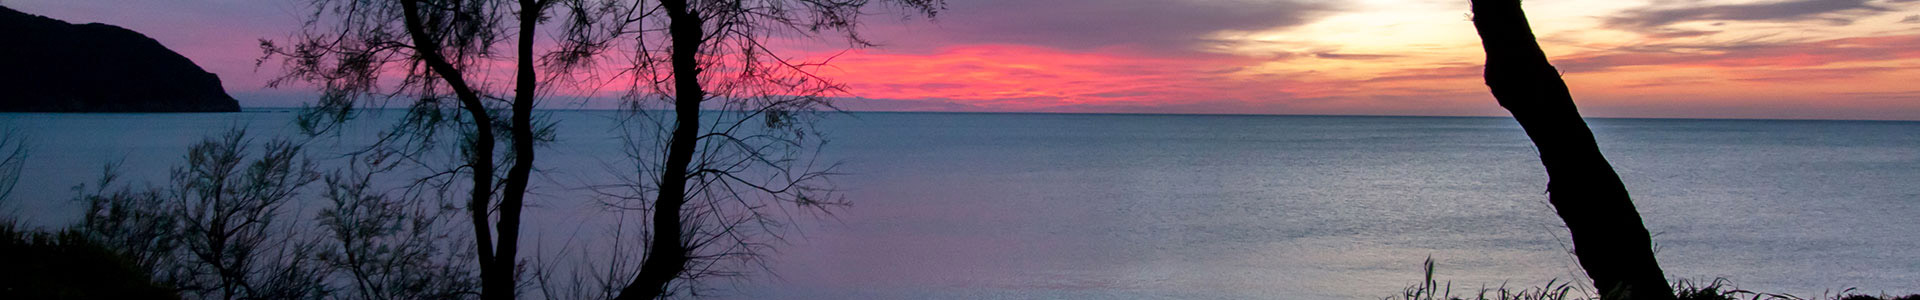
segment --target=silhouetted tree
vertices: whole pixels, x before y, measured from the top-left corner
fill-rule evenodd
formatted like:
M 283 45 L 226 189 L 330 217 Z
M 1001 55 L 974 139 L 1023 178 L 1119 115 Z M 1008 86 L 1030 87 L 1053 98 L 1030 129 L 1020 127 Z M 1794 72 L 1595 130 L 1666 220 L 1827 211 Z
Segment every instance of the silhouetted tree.
M 332 204 L 319 213 L 318 222 L 337 245 L 319 254 L 319 259 L 333 269 L 346 274 L 350 282 L 345 292 L 335 296 L 347 299 L 463 299 L 478 292 L 478 283 L 468 266 L 458 263 L 471 260 L 471 249 L 459 247 L 461 242 L 449 236 L 453 232 L 440 228 L 456 209 L 439 207 L 412 197 L 401 197 L 375 189 L 375 176 L 391 171 L 391 164 L 383 168 L 365 168 L 354 158 L 346 171 L 335 171 L 324 179 L 326 189 L 325 196 Z
M 775 33 L 843 32 L 855 47 L 871 45 L 852 32 L 869 0 L 647 1 L 619 0 L 393 0 L 374 1 L 311 0 L 315 13 L 306 31 L 290 47 L 262 41 L 267 58 L 281 57 L 288 75 L 272 83 L 306 82 L 323 88 L 325 94 L 300 122 L 312 132 L 323 132 L 354 116 L 354 108 L 374 99 L 404 98 L 412 102 L 405 120 L 384 134 L 373 156 L 417 156 L 434 145 L 433 134 L 444 127 L 461 133 L 459 166 L 436 173 L 436 178 L 470 176 L 466 208 L 472 221 L 484 299 L 513 298 L 521 207 L 537 143 L 548 137 L 531 118 L 537 92 L 578 73 L 591 73 L 602 59 L 631 63 L 610 78 L 627 79 L 635 113 L 646 114 L 658 104 L 675 113 L 669 117 L 650 118 L 661 132 L 660 147 L 635 152 L 657 163 L 643 185 L 661 187 L 645 207 L 654 208 L 650 230 L 655 236 L 638 275 L 618 293 L 626 299 L 656 299 L 673 279 L 707 273 L 687 271 L 690 265 L 733 254 L 696 254 L 703 249 L 735 254 L 752 252 L 705 246 L 720 239 L 749 240 L 730 225 L 772 220 L 756 210 L 764 206 L 739 200 L 752 214 L 689 212 L 686 203 L 702 195 L 695 191 L 724 188 L 716 183 L 730 182 L 805 206 L 834 204 L 830 196 L 812 194 L 811 186 L 766 184 L 740 168 L 755 164 L 791 170 L 795 161 L 772 153 L 797 153 L 764 147 L 800 147 L 808 113 L 827 104 L 825 97 L 841 88 L 807 72 L 815 64 L 794 63 L 770 54 L 764 40 Z M 910 10 L 930 15 L 938 9 L 938 0 L 891 0 Z M 739 125 L 764 124 L 771 136 L 717 125 L 703 128 L 699 122 L 714 119 Z M 510 60 L 514 72 L 509 81 L 484 72 L 501 60 Z M 792 172 L 778 181 L 811 182 L 824 172 L 810 169 Z M 542 32 L 556 37 L 548 50 L 536 57 L 535 37 Z M 732 118 L 703 118 L 701 108 L 719 109 Z M 487 88 L 502 81 L 512 88 L 509 98 Z M 547 31 L 535 28 L 550 19 L 563 24 Z M 514 51 L 507 56 L 493 51 L 503 44 Z M 730 146 L 745 152 L 701 151 Z M 726 71 L 728 76 L 703 76 L 703 71 Z M 403 74 L 400 80 L 381 80 L 382 74 Z M 607 53 L 634 53 L 633 57 L 608 58 Z M 504 152 L 494 149 L 499 142 L 510 145 Z M 731 244 L 753 248 L 757 241 Z M 715 204 L 727 197 L 709 197 Z M 546 71 L 545 81 L 534 72 Z
M 412 102 L 406 119 L 382 137 L 383 156 L 416 156 L 434 144 L 431 136 L 443 127 L 462 133 L 460 167 L 449 167 L 435 177 L 469 176 L 467 211 L 472 221 L 484 298 L 513 298 L 520 209 L 538 141 L 546 137 L 531 117 L 537 91 L 577 73 L 590 73 L 609 50 L 630 50 L 635 58 L 610 58 L 631 65 L 611 76 L 629 80 L 635 112 L 646 113 L 653 104 L 667 103 L 670 117 L 650 117 L 660 126 L 662 146 L 641 152 L 645 158 L 661 158 L 649 187 L 663 187 L 652 205 L 654 237 L 637 280 L 625 286 L 621 298 L 657 298 L 672 279 L 686 276 L 689 263 L 708 262 L 696 250 L 721 250 L 706 243 L 721 237 L 746 239 L 719 227 L 684 227 L 688 225 L 723 225 L 767 217 L 759 214 L 684 213 L 685 203 L 716 182 L 761 183 L 733 165 L 694 156 L 704 148 L 746 148 L 737 161 L 789 166 L 794 161 L 776 157 L 761 144 L 795 144 L 807 112 L 826 107 L 826 95 L 840 88 L 805 72 L 813 63 L 792 63 L 770 53 L 763 39 L 777 33 L 845 33 L 855 47 L 871 44 L 851 33 L 869 0 L 716 0 L 649 2 L 638 0 L 309 0 L 315 9 L 313 21 L 291 47 L 266 40 L 260 44 L 270 58 L 282 58 L 287 75 L 274 83 L 309 83 L 325 89 L 318 107 L 302 116 L 301 125 L 317 134 L 353 116 L 353 109 L 377 98 L 406 98 Z M 740 126 L 758 122 L 779 135 L 745 135 L 746 131 L 703 131 L 703 107 L 739 113 L 723 120 Z M 744 185 L 808 207 L 832 203 L 825 194 L 803 194 L 811 188 L 794 185 Z M 497 96 L 486 70 L 503 58 L 512 62 L 511 97 Z M 892 0 L 909 11 L 932 14 L 940 4 L 935 0 Z M 548 32 L 553 46 L 536 58 L 536 36 Z M 796 171 L 793 181 L 817 180 L 821 171 Z M 546 32 L 535 28 L 549 18 L 564 24 Z M 721 217 L 727 221 L 684 221 L 684 217 Z M 703 77 L 703 71 L 728 71 L 727 77 Z M 493 49 L 504 43 L 514 54 L 494 54 Z M 398 82 L 379 79 L 387 73 L 402 73 Z M 504 161 L 494 144 L 509 143 Z M 542 82 L 535 71 L 550 73 Z M 502 176 L 496 165 L 508 165 Z
M 654 299 L 674 294 L 676 281 L 740 274 L 734 267 L 759 262 L 759 254 L 776 239 L 788 204 L 802 211 L 822 212 L 844 203 L 824 178 L 832 172 L 832 165 L 816 165 L 809 155 L 820 145 L 812 126 L 819 111 L 832 109 L 829 99 L 843 91 L 843 86 L 813 74 L 821 62 L 799 62 L 779 55 L 766 43 L 780 35 L 812 37 L 825 33 L 840 35 L 853 47 L 872 46 L 855 31 L 862 13 L 875 1 L 777 0 L 666 0 L 653 4 L 633 5 L 630 13 L 611 13 L 613 22 L 586 22 L 586 27 L 633 34 L 636 50 L 626 71 L 633 83 L 626 98 L 641 128 L 629 132 L 631 156 L 640 162 L 630 193 L 611 204 L 646 212 L 650 218 L 645 255 L 631 280 L 623 283 L 616 299 Z M 887 2 L 912 13 L 931 17 L 943 6 L 940 0 L 895 0 Z
M 459 187 L 450 179 L 467 176 L 465 209 L 470 219 L 483 299 L 510 299 L 515 298 L 522 209 L 535 158 L 536 144 L 549 136 L 533 119 L 533 108 L 543 85 L 536 74 L 535 52 L 537 29 L 557 3 L 580 2 L 585 0 L 308 0 L 314 12 L 304 32 L 287 48 L 263 39 L 261 45 L 267 59 L 280 56 L 287 74 L 270 85 L 303 82 L 322 87 L 324 94 L 315 107 L 306 111 L 299 123 L 311 133 L 323 132 L 355 116 L 355 108 L 374 100 L 397 98 L 411 101 L 407 115 L 370 148 L 370 160 L 397 155 L 405 158 L 391 161 L 416 162 L 442 171 L 416 182 L 446 190 Z M 446 128 L 460 133 L 454 167 L 434 166 L 417 156 L 433 148 L 436 134 Z M 504 80 L 487 72 L 504 57 L 513 74 Z M 402 74 L 398 81 L 387 81 L 380 76 L 395 73 Z M 490 89 L 498 82 L 510 87 L 511 92 Z M 512 49 L 510 54 L 495 53 L 496 47 Z
M 1535 144 L 1549 177 L 1549 200 L 1570 230 L 1576 257 L 1606 299 L 1675 299 L 1652 252 L 1650 237 L 1621 180 L 1600 152 L 1591 131 L 1578 113 L 1567 86 L 1556 69 L 1550 64 L 1535 39 L 1518 0 L 1472 0 L 1473 21 L 1482 39 L 1487 58 L 1485 80 L 1499 104 L 1509 110 Z
M 88 208 L 76 233 L 130 261 L 136 268 L 154 271 L 156 280 L 196 298 L 209 299 L 308 299 L 324 297 L 330 292 L 326 282 L 327 270 L 312 260 L 320 241 L 301 234 L 296 219 L 285 218 L 285 206 L 295 200 L 300 189 L 318 178 L 298 146 L 286 140 L 269 141 L 256 151 L 241 130 L 233 130 L 218 138 L 208 138 L 189 147 L 185 164 L 174 169 L 168 187 L 139 190 L 124 187 L 112 188 L 118 173 L 110 163 L 93 191 L 76 186 Z
M 174 253 L 177 249 L 178 228 L 177 211 L 172 210 L 171 201 L 158 188 L 136 189 L 116 183 L 120 174 L 116 164 L 107 164 L 90 192 L 84 184 L 73 188 L 79 194 L 75 200 L 87 206 L 77 231 L 108 249 L 120 252 L 119 256 L 125 257 L 141 268 L 158 272 L 168 272 L 179 261 Z M 172 276 L 157 273 L 156 280 L 170 280 Z
M 28 151 L 25 137 L 21 132 L 0 122 L 0 266 L 4 266 L 4 272 L 0 272 L 0 299 L 179 299 L 175 292 L 152 281 L 151 264 L 145 264 L 126 256 L 115 248 L 97 241 L 79 227 L 50 232 L 23 227 L 6 205 L 11 190 L 20 178 Z
M 186 157 L 188 165 L 174 170 L 173 181 L 176 201 L 172 207 L 177 211 L 179 241 L 189 263 L 181 264 L 182 287 L 192 287 L 194 292 L 224 299 L 282 299 L 315 298 L 325 293 L 320 282 L 325 276 L 317 264 L 310 261 L 317 241 L 300 237 L 296 227 L 280 223 L 284 207 L 294 199 L 301 187 L 318 179 L 319 175 L 301 155 L 301 148 L 287 140 L 276 140 L 265 143 L 258 153 L 252 153 L 243 131 L 234 130 L 217 139 L 210 138 L 191 146 Z M 259 155 L 249 161 L 248 155 Z

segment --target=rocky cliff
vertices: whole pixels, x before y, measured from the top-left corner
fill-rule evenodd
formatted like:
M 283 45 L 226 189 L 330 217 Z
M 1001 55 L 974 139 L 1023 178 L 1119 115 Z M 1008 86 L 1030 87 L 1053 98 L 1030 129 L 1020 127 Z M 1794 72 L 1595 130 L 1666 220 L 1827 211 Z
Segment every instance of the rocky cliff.
M 225 92 L 217 76 L 204 70 L 188 59 L 140 33 L 116 26 L 96 23 L 78 25 L 0 7 L 0 112 L 232 112 L 240 110 L 237 101 Z

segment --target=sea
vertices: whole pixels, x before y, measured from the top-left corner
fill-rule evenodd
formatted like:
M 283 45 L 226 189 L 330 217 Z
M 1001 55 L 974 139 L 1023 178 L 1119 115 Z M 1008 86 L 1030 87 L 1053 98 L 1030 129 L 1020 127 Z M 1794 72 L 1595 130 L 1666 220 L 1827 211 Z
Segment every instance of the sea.
M 1545 174 L 1527 137 L 1510 117 L 1468 117 L 1200 115 L 855 112 L 831 115 L 820 124 L 820 160 L 840 164 L 831 181 L 851 204 L 829 213 L 796 212 L 760 264 L 742 268 L 749 275 L 703 282 L 704 297 L 724 299 L 1380 299 L 1424 281 L 1423 262 L 1432 259 L 1434 279 L 1462 296 L 1484 288 L 1527 288 L 1553 282 L 1583 282 L 1564 227 L 1547 201 Z M 1795 120 L 1590 119 L 1601 149 L 1622 177 L 1656 244 L 1655 253 L 1670 279 L 1704 283 L 1722 279 L 1741 289 L 1810 296 L 1844 292 L 1920 294 L 1920 122 Z M 367 144 L 400 113 L 367 116 L 335 134 L 310 138 L 297 134 L 290 109 L 254 109 L 236 114 L 0 114 L 0 129 L 25 137 L 30 150 L 24 174 L 3 209 L 26 224 L 56 228 L 77 220 L 76 186 L 94 183 L 107 163 L 118 163 L 125 183 L 162 184 L 192 142 L 244 127 L 250 137 L 307 139 L 308 155 L 324 166 Z M 614 213 L 600 187 L 631 179 L 636 172 L 625 135 L 637 126 L 615 111 L 545 111 L 541 115 L 554 123 L 555 140 L 541 149 L 527 214 L 529 243 L 521 252 L 542 262 L 605 269 L 605 260 L 580 258 L 616 228 L 642 219 Z M 312 214 L 321 204 L 302 203 L 287 214 Z

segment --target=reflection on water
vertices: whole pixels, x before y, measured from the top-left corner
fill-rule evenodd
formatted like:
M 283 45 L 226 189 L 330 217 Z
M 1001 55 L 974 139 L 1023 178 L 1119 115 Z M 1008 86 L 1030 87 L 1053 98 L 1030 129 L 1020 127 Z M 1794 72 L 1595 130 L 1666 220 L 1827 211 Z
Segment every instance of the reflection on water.
M 794 299 L 1014 299 L 1055 298 L 1152 299 L 1347 299 L 1384 297 L 1419 279 L 1419 261 L 1430 255 L 1439 263 L 1438 276 L 1461 286 L 1530 285 L 1578 276 L 1558 221 L 1545 201 L 1543 174 L 1525 137 L 1508 118 L 859 113 L 828 121 L 830 159 L 844 161 L 849 174 L 835 180 L 856 205 L 800 227 L 799 237 L 772 256 L 774 276 L 760 276 L 732 284 L 732 297 Z M 1871 291 L 1912 292 L 1920 278 L 1920 239 L 1912 216 L 1920 213 L 1920 122 L 1593 120 L 1601 145 L 1626 180 L 1655 238 L 1667 274 L 1688 278 L 1730 277 L 1743 288 L 1808 294 L 1855 286 Z M 33 135 L 33 160 L 16 196 L 21 215 L 38 224 L 69 223 L 76 210 L 69 187 L 94 178 L 103 162 L 124 159 L 129 176 L 159 181 L 189 143 L 232 125 L 245 125 L 261 136 L 289 133 L 287 112 L 227 114 L 0 114 L 0 119 Z M 540 156 L 546 180 L 536 181 L 530 230 L 548 251 L 600 237 L 614 221 L 581 187 L 610 181 L 625 168 L 611 112 L 558 111 L 559 141 Z M 332 154 L 365 143 L 384 123 L 368 121 L 337 139 L 318 140 L 314 146 Z

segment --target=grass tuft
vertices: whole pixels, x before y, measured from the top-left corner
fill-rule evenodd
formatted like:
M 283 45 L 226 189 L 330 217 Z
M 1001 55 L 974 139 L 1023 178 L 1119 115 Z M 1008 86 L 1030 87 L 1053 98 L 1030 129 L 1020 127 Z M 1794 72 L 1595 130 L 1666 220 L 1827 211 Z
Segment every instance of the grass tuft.
M 1555 279 L 1537 287 L 1511 288 L 1504 285 L 1496 288 L 1481 288 L 1472 295 L 1452 295 L 1451 282 L 1439 282 L 1434 277 L 1434 261 L 1429 256 L 1423 263 L 1424 281 L 1406 288 L 1398 295 L 1383 298 L 1383 300 L 1600 300 L 1597 295 L 1583 287 Z M 1684 279 L 1675 281 L 1673 287 L 1678 300 L 1920 300 L 1920 294 L 1897 296 L 1883 294 L 1871 295 L 1859 292 L 1857 288 L 1848 288 L 1836 293 L 1813 298 L 1805 298 L 1789 294 L 1756 292 L 1737 288 L 1728 279 L 1718 278 L 1704 284 Z
M 1436 281 L 1434 277 L 1434 261 L 1429 257 L 1423 262 L 1424 281 L 1403 290 L 1400 295 L 1383 298 L 1383 300 L 1543 300 L 1559 300 L 1592 299 L 1587 293 L 1568 282 L 1552 279 L 1539 287 L 1511 288 L 1504 285 L 1496 288 L 1481 288 L 1469 299 L 1465 295 L 1453 296 L 1450 281 L 1443 283 Z

